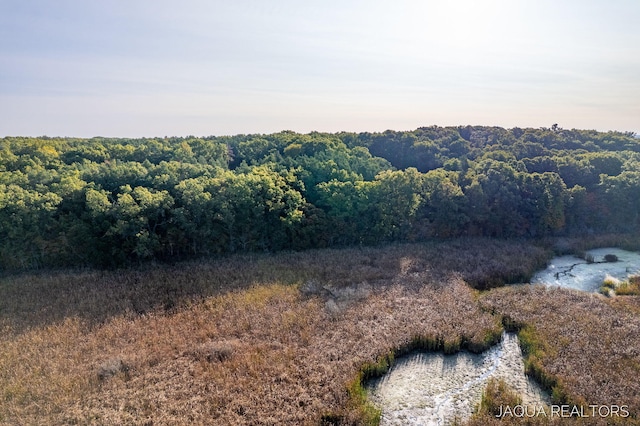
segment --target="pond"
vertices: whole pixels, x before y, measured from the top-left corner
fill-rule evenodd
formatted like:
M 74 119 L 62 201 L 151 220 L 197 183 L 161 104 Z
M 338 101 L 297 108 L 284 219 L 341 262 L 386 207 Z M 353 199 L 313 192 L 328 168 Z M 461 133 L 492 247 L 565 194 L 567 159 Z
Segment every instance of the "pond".
M 480 401 L 483 389 L 490 377 L 503 378 L 511 388 L 522 396 L 524 404 L 533 405 L 549 404 L 549 398 L 541 388 L 524 374 L 524 366 L 517 336 L 511 333 L 505 333 L 500 343 L 481 354 L 474 354 L 464 351 L 451 355 L 445 355 L 441 353 L 416 353 L 399 358 L 393 368 L 383 377 L 368 384 L 370 402 L 383 410 L 381 425 L 446 425 L 458 420 L 468 419 Z
M 588 292 L 596 292 L 601 287 L 606 276 L 609 275 L 620 280 L 626 280 L 628 276 L 640 273 L 640 254 L 616 248 L 601 248 L 590 250 L 585 254 L 593 256 L 593 263 L 589 263 L 585 260 L 574 256 L 562 256 L 552 259 L 547 268 L 535 274 L 531 281 L 532 284 L 542 284 L 570 288 Z M 618 262 L 606 262 L 604 258 L 608 253 L 617 256 Z

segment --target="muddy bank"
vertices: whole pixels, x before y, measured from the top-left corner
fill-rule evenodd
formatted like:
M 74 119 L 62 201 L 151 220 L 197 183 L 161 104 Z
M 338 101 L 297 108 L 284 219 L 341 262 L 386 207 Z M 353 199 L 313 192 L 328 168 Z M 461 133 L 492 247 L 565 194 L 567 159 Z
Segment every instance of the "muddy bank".
M 525 404 L 549 404 L 549 398 L 539 386 L 525 375 L 521 351 L 515 334 L 505 333 L 501 342 L 482 354 L 473 354 L 465 351 L 452 355 L 445 355 L 441 353 L 417 353 L 400 358 L 392 370 L 384 376 L 368 384 L 370 400 L 383 411 L 381 425 L 449 425 L 456 419 L 460 420 L 469 418 L 481 398 L 483 388 L 491 377 L 502 378 L 516 391 L 521 395 Z

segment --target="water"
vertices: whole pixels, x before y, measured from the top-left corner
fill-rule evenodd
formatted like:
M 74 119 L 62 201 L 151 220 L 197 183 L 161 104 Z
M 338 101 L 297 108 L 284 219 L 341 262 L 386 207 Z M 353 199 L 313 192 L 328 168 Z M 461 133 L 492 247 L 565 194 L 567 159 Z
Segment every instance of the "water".
M 417 353 L 400 358 L 392 369 L 383 377 L 369 384 L 369 400 L 382 409 L 382 425 L 446 425 L 452 423 L 455 419 L 462 420 L 469 418 L 480 401 L 483 389 L 491 377 L 504 379 L 511 388 L 522 396 L 524 404 L 535 405 L 549 404 L 549 398 L 539 386 L 525 375 L 521 351 L 515 334 L 505 333 L 501 342 L 482 354 L 473 354 L 465 351 L 452 355 L 445 355 L 441 353 Z
M 585 260 L 572 256 L 563 256 L 552 259 L 547 269 L 536 273 L 530 283 L 571 288 L 588 292 L 594 292 L 599 290 L 607 274 L 621 280 L 626 280 L 628 276 L 640 273 L 640 254 L 615 248 L 600 248 L 586 252 L 594 257 L 595 263 L 588 264 Z M 603 263 L 605 254 L 615 254 L 618 258 L 618 262 Z

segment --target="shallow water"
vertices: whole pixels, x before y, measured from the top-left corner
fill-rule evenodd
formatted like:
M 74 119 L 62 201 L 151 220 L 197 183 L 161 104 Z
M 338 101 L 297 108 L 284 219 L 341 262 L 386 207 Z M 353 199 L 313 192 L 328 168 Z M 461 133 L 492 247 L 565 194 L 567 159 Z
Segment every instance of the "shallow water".
M 417 353 L 400 358 L 392 369 L 383 377 L 368 384 L 369 398 L 372 403 L 383 410 L 381 425 L 447 425 L 456 420 L 468 419 L 481 398 L 482 391 L 490 377 L 503 378 L 511 388 L 522 396 L 524 404 L 549 404 L 549 398 L 539 386 L 525 375 L 521 351 L 515 334 L 505 333 L 501 342 L 482 354 L 473 354 L 465 351 L 452 355 L 445 355 L 441 353 Z
M 563 256 L 552 259 L 547 268 L 535 274 L 531 281 L 532 284 L 542 284 L 570 288 L 590 292 L 598 291 L 601 286 L 606 275 L 609 275 L 621 280 L 627 279 L 631 275 L 640 273 L 640 253 L 627 251 L 616 248 L 599 248 L 586 252 L 594 257 L 595 263 L 588 264 L 585 260 L 572 256 Z M 605 254 L 615 254 L 618 258 L 618 262 L 603 263 Z

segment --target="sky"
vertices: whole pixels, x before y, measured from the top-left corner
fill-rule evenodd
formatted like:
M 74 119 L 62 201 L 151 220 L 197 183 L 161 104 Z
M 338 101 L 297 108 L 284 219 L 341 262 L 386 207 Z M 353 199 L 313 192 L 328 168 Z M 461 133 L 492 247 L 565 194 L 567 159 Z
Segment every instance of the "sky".
M 228 135 L 285 131 L 312 132 L 411 130 L 421 126 L 486 125 L 508 127 L 552 127 L 640 132 L 640 1 L 634 0 L 205 0 L 0 0 L 0 136 L 140 137 Z

